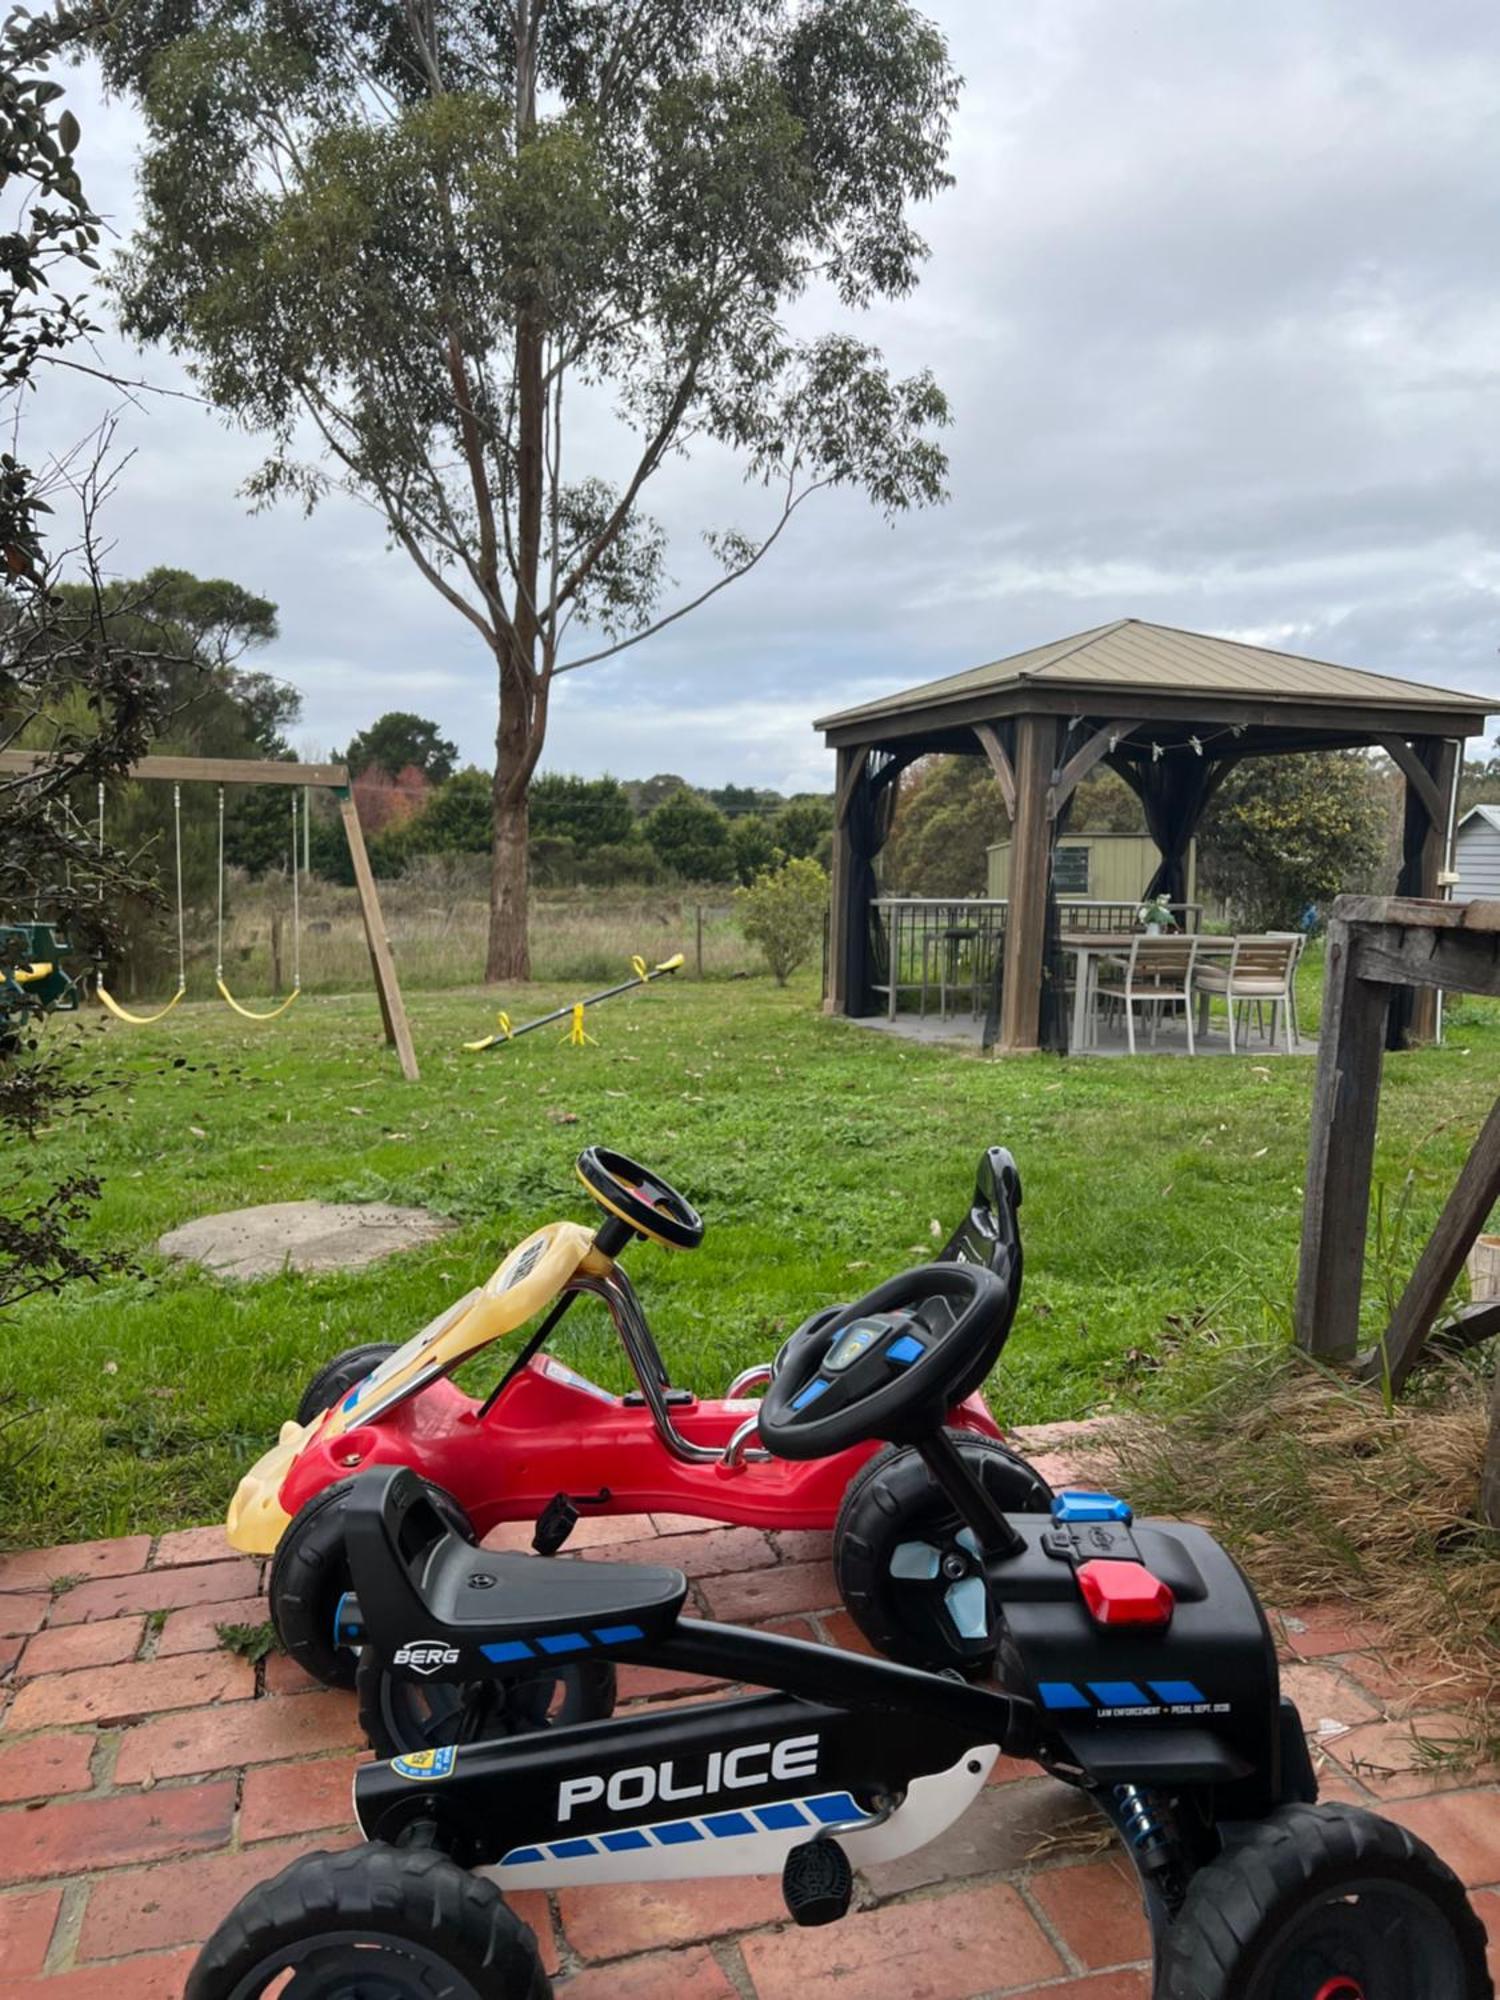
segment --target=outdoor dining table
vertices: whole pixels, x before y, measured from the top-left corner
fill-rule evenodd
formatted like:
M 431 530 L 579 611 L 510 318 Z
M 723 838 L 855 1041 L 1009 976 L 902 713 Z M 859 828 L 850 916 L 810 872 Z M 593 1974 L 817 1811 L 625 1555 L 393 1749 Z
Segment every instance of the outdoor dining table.
M 1071 932 L 1061 931 L 1059 940 L 1062 950 L 1071 954 L 1073 962 L 1074 990 L 1069 1046 L 1070 1052 L 1081 1052 L 1087 1045 L 1090 1000 L 1099 964 L 1106 959 L 1127 956 L 1139 932 Z M 1233 949 L 1234 937 L 1207 936 L 1196 931 L 1193 935 L 1200 956 L 1211 952 L 1226 955 Z

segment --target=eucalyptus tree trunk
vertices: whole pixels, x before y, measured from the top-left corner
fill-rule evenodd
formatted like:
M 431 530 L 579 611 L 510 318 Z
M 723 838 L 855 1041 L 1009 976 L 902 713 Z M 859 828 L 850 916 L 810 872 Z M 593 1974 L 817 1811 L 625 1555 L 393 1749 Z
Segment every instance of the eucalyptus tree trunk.
M 539 594 L 544 504 L 546 391 L 544 375 L 544 330 L 539 302 L 521 306 L 514 336 L 516 412 L 516 532 L 513 558 L 516 589 L 508 627 L 497 648 L 500 694 L 494 779 L 489 923 L 485 976 L 487 981 L 529 979 L 529 788 L 545 735 L 546 683 L 550 675 L 550 656 L 538 673 L 538 646 L 543 637 Z M 518 152 L 536 137 L 535 61 L 539 6 L 536 0 L 520 0 L 516 8 L 516 143 Z
M 485 977 L 488 982 L 530 979 L 528 858 L 529 854 L 528 784 L 521 774 L 526 764 L 524 717 L 519 717 L 520 704 L 502 694 L 492 801 L 492 836 L 489 914 Z

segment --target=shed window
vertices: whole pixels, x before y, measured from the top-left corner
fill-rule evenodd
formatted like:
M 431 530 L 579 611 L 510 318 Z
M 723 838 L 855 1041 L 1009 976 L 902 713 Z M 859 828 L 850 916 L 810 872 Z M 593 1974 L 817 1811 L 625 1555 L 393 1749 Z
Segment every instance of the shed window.
M 1054 891 L 1059 895 L 1087 896 L 1089 892 L 1089 872 L 1090 848 L 1086 845 L 1059 846 L 1054 857 Z

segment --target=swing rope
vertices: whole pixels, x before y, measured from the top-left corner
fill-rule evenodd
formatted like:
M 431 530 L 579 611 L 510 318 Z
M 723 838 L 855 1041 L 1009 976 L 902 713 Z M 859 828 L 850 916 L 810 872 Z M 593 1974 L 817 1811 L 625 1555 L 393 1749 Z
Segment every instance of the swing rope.
M 237 1014 L 249 1020 L 263 1022 L 274 1020 L 287 1011 L 301 995 L 300 959 L 300 908 L 297 851 L 298 816 L 296 790 L 291 792 L 291 875 L 293 918 L 293 989 L 285 1000 L 271 1010 L 257 1011 L 243 1006 L 228 989 L 224 976 L 225 889 L 225 791 L 221 785 L 218 789 L 218 883 L 216 987 L 221 996 Z
M 180 785 L 174 783 L 173 794 L 178 973 L 176 990 L 161 1009 L 149 1014 L 138 1014 L 126 1008 L 110 994 L 106 987 L 101 964 L 95 982 L 95 994 L 109 1012 L 122 1021 L 132 1025 L 150 1025 L 160 1021 L 181 1001 L 186 992 L 184 891 L 183 881 Z M 102 782 L 98 786 L 98 850 L 102 860 L 105 846 L 105 788 Z M 101 904 L 105 888 L 101 875 L 98 893 Z

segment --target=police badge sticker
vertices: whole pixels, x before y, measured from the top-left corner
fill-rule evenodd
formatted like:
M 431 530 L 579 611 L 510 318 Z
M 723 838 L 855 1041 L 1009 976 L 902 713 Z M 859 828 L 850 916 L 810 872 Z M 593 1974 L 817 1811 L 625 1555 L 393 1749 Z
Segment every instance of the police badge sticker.
M 412 1781 L 427 1782 L 445 1779 L 453 1773 L 456 1761 L 456 1746 L 441 1746 L 399 1756 L 391 1760 L 391 1769 L 401 1777 Z

